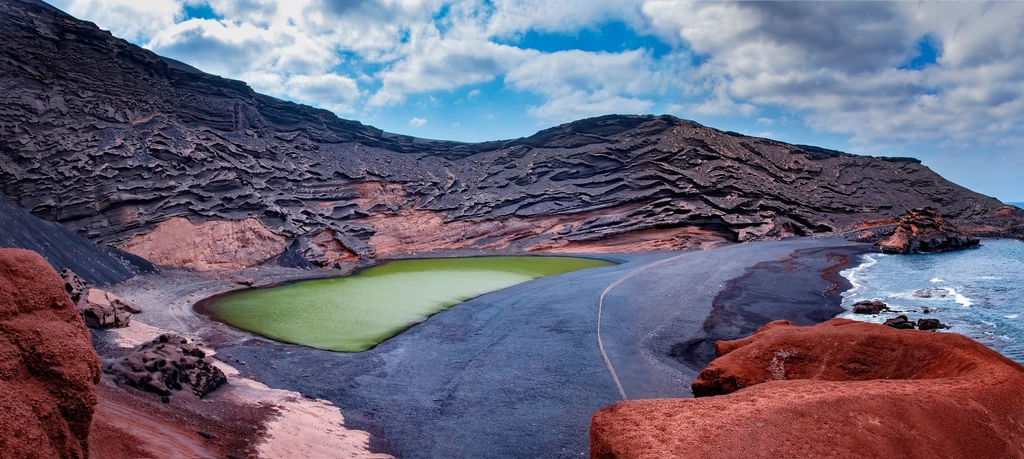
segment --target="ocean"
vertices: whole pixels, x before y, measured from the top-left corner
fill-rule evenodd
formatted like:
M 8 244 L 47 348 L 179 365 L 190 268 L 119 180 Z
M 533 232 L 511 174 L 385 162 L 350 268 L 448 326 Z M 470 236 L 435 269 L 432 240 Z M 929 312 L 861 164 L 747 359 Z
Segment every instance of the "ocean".
M 936 318 L 952 327 L 947 331 L 966 335 L 1024 365 L 1024 242 L 1007 239 L 984 239 L 980 248 L 961 251 L 918 255 L 889 255 L 874 253 L 861 256 L 859 264 L 840 273 L 852 283 L 853 288 L 844 293 L 842 304 L 848 311 L 852 310 L 852 304 L 860 300 L 873 299 L 884 301 L 892 309 L 904 311 L 912 321 L 922 317 Z M 877 316 L 846 314 L 840 317 L 877 322 L 897 316 L 901 313 L 884 313 Z M 926 307 L 931 313 L 923 313 Z

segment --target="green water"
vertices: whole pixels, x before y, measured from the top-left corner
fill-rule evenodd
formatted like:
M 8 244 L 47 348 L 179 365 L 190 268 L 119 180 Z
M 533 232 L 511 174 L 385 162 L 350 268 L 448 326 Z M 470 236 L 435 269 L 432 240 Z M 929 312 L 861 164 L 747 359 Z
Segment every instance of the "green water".
M 271 288 L 245 290 L 220 297 L 210 305 L 210 310 L 217 319 L 230 325 L 281 341 L 328 350 L 354 352 L 366 350 L 434 313 L 479 295 L 541 277 L 588 268 L 614 264 L 603 260 L 563 257 L 482 257 L 476 258 L 427 259 L 395 261 L 366 269 L 351 277 L 304 281 Z

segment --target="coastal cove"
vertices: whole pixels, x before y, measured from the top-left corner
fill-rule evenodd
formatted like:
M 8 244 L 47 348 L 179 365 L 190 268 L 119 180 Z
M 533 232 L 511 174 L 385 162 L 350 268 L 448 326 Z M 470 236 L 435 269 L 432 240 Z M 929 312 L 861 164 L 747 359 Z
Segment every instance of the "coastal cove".
M 900 314 L 908 314 L 914 319 L 921 317 L 935 318 L 951 326 L 949 332 L 963 334 L 1020 363 L 1024 362 L 1024 287 L 1024 242 L 1010 239 L 983 239 L 979 248 L 952 252 L 910 255 L 865 254 L 841 274 L 853 285 L 851 289 L 843 293 L 843 305 L 847 312 L 840 317 L 881 323 Z M 852 304 L 861 300 L 880 300 L 896 311 L 873 315 L 856 315 L 849 312 Z
M 406 457 L 577 457 L 587 452 L 589 421 L 595 410 L 621 399 L 599 351 L 597 340 L 598 302 L 603 292 L 622 278 L 632 276 L 606 293 L 601 330 L 605 351 L 630 399 L 692 397 L 689 386 L 700 370 L 682 364 L 670 355 L 672 345 L 702 335 L 716 297 L 754 265 L 786 262 L 806 265 L 807 274 L 768 282 L 779 292 L 805 292 L 808 298 L 820 298 L 834 288 L 832 282 L 822 280 L 823 271 L 837 262 L 829 253 L 865 249 L 866 245 L 830 240 L 797 239 L 732 245 L 709 250 L 616 254 L 607 258 L 620 264 L 535 279 L 460 303 L 362 353 L 334 352 L 240 336 L 222 343 L 218 352 L 247 364 L 239 369 L 245 377 L 335 403 L 345 415 L 346 427 L 373 432 L 372 451 Z M 801 313 L 824 320 L 837 312 L 838 301 L 813 301 Z M 763 322 L 785 317 L 766 307 Z M 770 269 L 783 276 L 787 269 Z
M 229 325 L 283 342 L 298 344 L 326 350 L 352 352 L 363 351 L 442 310 L 471 298 L 534 279 L 588 268 L 612 265 L 612 262 L 589 258 L 506 256 L 501 257 L 443 258 L 388 261 L 344 277 L 299 281 L 276 286 L 230 292 L 212 297 L 197 304 L 195 309 Z

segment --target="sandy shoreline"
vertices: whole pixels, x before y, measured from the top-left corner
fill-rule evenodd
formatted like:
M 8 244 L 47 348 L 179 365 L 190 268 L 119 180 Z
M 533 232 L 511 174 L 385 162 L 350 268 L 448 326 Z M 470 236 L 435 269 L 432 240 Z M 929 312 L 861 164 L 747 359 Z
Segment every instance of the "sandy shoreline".
M 671 357 L 669 350 L 674 344 L 701 337 L 706 324 L 721 306 L 713 300 L 724 291 L 750 288 L 733 284 L 750 270 L 787 260 L 812 260 L 815 256 L 791 255 L 796 249 L 821 254 L 848 243 L 805 239 L 733 245 L 706 251 L 592 255 L 623 264 L 536 280 L 476 298 L 439 314 L 368 351 L 356 354 L 335 353 L 273 342 L 209 320 L 191 310 L 194 302 L 244 286 L 221 279 L 250 278 L 257 286 L 307 278 L 339 276 L 339 271 L 274 269 L 212 275 L 172 269 L 138 278 L 115 289 L 115 293 L 136 302 L 146 311 L 124 332 L 98 332 L 98 340 L 125 345 L 163 329 L 184 334 L 218 350 L 221 359 L 233 366 L 230 392 L 237 401 L 284 403 L 285 395 L 269 396 L 275 390 L 316 405 L 280 409 L 266 419 L 287 419 L 276 428 L 262 428 L 255 443 L 259 457 L 277 457 L 291 450 L 316 458 L 318 450 L 295 449 L 322 441 L 295 441 L 308 431 L 350 440 L 353 457 L 375 457 L 379 453 L 408 457 L 515 455 L 522 457 L 577 457 L 586 450 L 586 433 L 591 413 L 619 398 L 597 353 L 594 332 L 597 294 L 618 278 L 658 260 L 686 255 L 622 285 L 609 299 L 606 335 L 610 335 L 610 357 L 625 370 L 628 390 L 635 397 L 687 396 L 695 371 Z M 818 270 L 817 284 L 808 276 L 786 283 L 787 292 L 799 290 L 816 291 L 821 288 L 820 263 L 807 261 L 809 270 Z M 301 413 L 305 423 L 286 416 Z M 262 396 L 249 392 L 258 383 Z M 272 438 L 292 440 L 274 445 Z M 763 317 L 778 319 L 765 309 Z

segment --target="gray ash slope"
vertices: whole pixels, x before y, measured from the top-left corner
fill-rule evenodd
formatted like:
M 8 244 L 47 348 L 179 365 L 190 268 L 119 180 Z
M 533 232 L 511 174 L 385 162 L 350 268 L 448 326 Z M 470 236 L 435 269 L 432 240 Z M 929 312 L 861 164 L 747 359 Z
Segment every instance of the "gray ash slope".
M 420 139 L 392 134 L 317 109 L 258 94 L 242 82 L 216 77 L 134 46 L 82 21 L 35 2 L 0 0 L 0 191 L 41 219 L 53 220 L 94 241 L 115 245 L 178 215 L 195 221 L 257 218 L 274 231 L 293 239 L 310 238 L 329 228 L 346 248 L 362 256 L 373 256 L 374 225 L 366 218 L 411 209 L 439 212 L 446 222 L 491 222 L 514 217 L 579 216 L 573 226 L 539 236 L 585 242 L 650 229 L 688 228 L 730 241 L 841 230 L 866 220 L 892 218 L 910 208 L 933 205 L 954 218 L 989 217 L 1002 203 L 953 184 L 912 159 L 866 157 L 723 132 L 669 116 L 605 116 L 562 125 L 521 139 L 473 144 Z M 402 203 L 365 203 L 357 185 L 368 182 L 399 184 Z M 507 237 L 539 237 L 534 233 Z
M 119 283 L 141 273 L 152 272 L 154 268 L 152 264 L 136 256 L 98 245 L 79 235 L 73 233 L 57 223 L 40 220 L 0 195 L 0 247 L 29 249 L 38 252 L 58 271 L 66 268 L 71 270 L 93 285 Z

